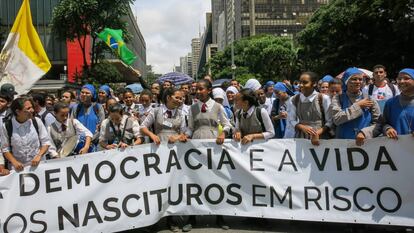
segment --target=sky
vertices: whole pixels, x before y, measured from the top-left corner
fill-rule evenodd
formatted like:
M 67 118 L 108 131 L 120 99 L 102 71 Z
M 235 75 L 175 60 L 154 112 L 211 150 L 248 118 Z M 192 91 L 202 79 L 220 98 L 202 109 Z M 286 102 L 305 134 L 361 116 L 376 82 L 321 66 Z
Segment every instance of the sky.
M 134 4 L 134 13 L 137 17 L 138 25 L 144 38 L 146 43 L 147 65 L 152 65 L 155 73 L 164 74 L 173 71 L 173 66 L 180 66 L 179 58 L 188 54 L 191 50 L 191 39 L 199 36 L 199 31 L 203 31 L 205 27 L 205 16 L 207 12 L 211 12 L 211 0 L 136 0 Z

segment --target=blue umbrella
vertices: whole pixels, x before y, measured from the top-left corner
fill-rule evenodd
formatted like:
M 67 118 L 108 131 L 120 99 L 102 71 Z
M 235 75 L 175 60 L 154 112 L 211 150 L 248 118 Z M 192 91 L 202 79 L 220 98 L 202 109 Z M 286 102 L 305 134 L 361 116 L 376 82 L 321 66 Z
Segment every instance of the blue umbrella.
M 133 84 L 127 85 L 126 88 L 131 89 L 134 94 L 138 94 L 142 92 L 143 90 L 143 88 L 141 84 L 139 83 L 135 83 Z
M 175 85 L 179 85 L 187 83 L 190 83 L 194 81 L 191 77 L 186 74 L 177 72 L 171 72 L 164 75 L 157 79 L 158 84 L 159 83 L 163 83 L 165 81 L 171 81 Z

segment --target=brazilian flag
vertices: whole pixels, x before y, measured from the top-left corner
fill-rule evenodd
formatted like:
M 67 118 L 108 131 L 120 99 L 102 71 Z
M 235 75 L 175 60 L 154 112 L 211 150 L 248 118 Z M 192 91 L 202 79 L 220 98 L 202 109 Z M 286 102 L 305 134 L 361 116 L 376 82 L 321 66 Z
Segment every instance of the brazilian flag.
M 122 37 L 123 33 L 122 30 L 111 29 L 109 28 L 105 28 L 101 33 L 97 34 L 99 38 L 105 42 L 109 47 L 115 51 L 120 59 L 125 63 L 129 65 L 130 65 L 135 61 L 137 57 L 126 47 L 125 42 L 124 42 Z

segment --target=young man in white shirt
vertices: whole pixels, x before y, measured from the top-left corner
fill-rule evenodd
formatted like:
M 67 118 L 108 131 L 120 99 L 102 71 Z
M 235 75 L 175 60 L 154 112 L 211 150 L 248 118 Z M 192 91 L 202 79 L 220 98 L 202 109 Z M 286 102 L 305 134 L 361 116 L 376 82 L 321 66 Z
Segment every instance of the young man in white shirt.
M 398 87 L 387 81 L 387 74 L 385 66 L 381 65 L 377 65 L 373 67 L 373 74 L 374 84 L 371 84 L 367 86 L 363 89 L 363 95 L 368 97 L 377 101 L 380 107 L 382 112 L 386 101 L 391 98 L 395 96 L 400 94 Z

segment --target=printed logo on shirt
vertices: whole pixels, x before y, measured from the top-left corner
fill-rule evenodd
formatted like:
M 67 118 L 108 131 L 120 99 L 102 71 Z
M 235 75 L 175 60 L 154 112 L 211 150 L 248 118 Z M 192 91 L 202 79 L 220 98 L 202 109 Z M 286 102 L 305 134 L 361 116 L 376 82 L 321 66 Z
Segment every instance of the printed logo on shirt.
M 381 100 L 385 99 L 386 93 L 382 91 L 378 91 L 377 96 L 377 100 Z

